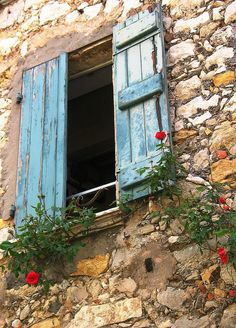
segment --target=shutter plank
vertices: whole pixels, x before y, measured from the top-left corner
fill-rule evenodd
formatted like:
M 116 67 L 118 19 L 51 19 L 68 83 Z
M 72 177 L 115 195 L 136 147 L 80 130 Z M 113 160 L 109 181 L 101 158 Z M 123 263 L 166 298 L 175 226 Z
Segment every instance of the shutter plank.
M 45 114 L 44 124 L 43 131 L 44 140 L 43 149 L 43 163 L 42 182 L 42 186 L 43 194 L 48 196 L 45 199 L 45 206 L 47 210 L 51 208 L 52 204 L 55 205 L 55 184 L 56 178 L 55 174 L 57 162 L 56 155 L 56 147 L 57 143 L 52 141 L 57 139 L 57 111 L 58 105 L 57 101 L 58 97 L 58 60 L 54 59 L 47 64 L 46 79 Z
M 58 113 L 57 120 L 58 124 L 57 137 L 57 151 L 56 156 L 57 160 L 56 173 L 56 193 L 55 206 L 60 207 L 65 206 L 66 202 L 66 179 L 67 171 L 66 173 L 67 164 L 66 160 L 67 156 L 67 84 L 68 70 L 68 66 L 67 53 L 62 53 L 59 58 L 59 73 L 58 96 Z
M 27 194 L 28 190 L 27 189 L 29 161 L 29 155 L 31 128 L 31 116 L 32 112 L 30 111 L 24 110 L 22 114 L 21 121 L 21 134 L 19 155 L 18 166 L 18 182 L 17 189 L 16 210 L 18 214 L 16 217 L 16 225 L 18 226 L 22 224 L 22 220 L 26 214 L 27 198 Z M 30 108 L 33 100 L 32 101 L 33 94 L 32 90 L 33 82 L 33 71 L 26 71 L 23 76 L 23 95 L 27 89 L 29 93 L 29 97 L 23 98 L 22 105 L 26 108 Z
M 45 78 L 46 64 L 34 68 L 33 98 L 32 118 L 31 129 L 31 134 L 29 155 L 30 157 L 29 161 L 28 182 L 27 207 L 27 211 L 32 212 L 31 210 L 32 206 L 35 206 L 38 202 L 38 195 L 42 193 L 42 160 L 43 138 L 43 125 L 44 121 L 45 101 Z

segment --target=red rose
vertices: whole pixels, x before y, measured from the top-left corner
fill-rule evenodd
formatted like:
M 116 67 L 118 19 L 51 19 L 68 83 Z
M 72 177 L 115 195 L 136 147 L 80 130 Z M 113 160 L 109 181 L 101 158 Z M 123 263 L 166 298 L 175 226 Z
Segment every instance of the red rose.
M 27 274 L 25 279 L 28 284 L 32 285 L 36 285 L 38 283 L 40 275 L 36 272 L 35 271 L 31 271 Z
M 166 136 L 166 132 L 162 131 L 158 131 L 160 132 L 156 132 L 155 137 L 155 138 L 159 140 L 163 140 Z
M 228 262 L 228 256 L 226 251 L 224 247 L 219 247 L 217 251 L 221 261 L 222 261 L 223 264 L 227 264 Z
M 236 294 L 234 290 L 229 290 L 229 296 L 231 297 L 235 297 Z
M 230 209 L 228 205 L 224 205 L 223 208 L 224 211 L 228 211 Z
M 226 203 L 226 199 L 224 197 L 220 197 L 218 200 L 220 204 L 225 204 Z

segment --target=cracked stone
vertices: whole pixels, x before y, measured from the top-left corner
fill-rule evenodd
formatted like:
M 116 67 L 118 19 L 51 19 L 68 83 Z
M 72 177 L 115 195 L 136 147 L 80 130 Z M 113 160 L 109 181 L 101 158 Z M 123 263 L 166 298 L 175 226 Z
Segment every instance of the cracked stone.
M 190 56 L 194 56 L 195 53 L 194 52 L 195 46 L 192 40 L 190 39 L 187 40 L 182 42 L 181 42 L 171 47 L 170 48 L 168 52 L 168 62 L 170 65 L 174 65 L 175 64 L 179 61 L 184 59 Z

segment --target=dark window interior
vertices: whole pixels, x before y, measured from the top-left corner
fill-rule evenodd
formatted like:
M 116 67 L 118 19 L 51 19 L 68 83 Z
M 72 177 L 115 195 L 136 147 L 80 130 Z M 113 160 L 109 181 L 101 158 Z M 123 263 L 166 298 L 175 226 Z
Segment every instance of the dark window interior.
M 71 196 L 78 193 L 115 181 L 114 119 L 112 79 L 111 65 L 69 81 L 68 121 L 67 170 L 67 196 Z M 97 212 L 108 209 L 110 207 L 114 207 L 115 193 L 115 188 L 114 187 L 101 191 L 96 199 L 91 205 Z M 80 203 L 85 204 L 93 199 L 97 192 L 82 196 Z

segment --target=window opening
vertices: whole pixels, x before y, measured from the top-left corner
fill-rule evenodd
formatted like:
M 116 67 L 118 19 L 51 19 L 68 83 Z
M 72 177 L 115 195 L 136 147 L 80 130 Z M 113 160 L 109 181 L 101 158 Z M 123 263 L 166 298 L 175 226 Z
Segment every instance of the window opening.
M 114 130 L 114 114 L 113 99 L 112 76 L 112 67 L 109 65 L 82 75 L 69 81 L 68 90 L 68 133 L 67 156 L 67 200 L 69 201 L 75 196 L 81 205 L 88 205 L 95 208 L 97 212 L 103 211 L 114 206 L 115 196 L 115 153 Z

